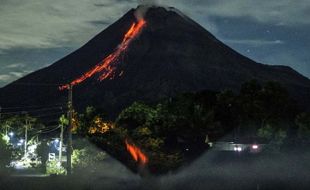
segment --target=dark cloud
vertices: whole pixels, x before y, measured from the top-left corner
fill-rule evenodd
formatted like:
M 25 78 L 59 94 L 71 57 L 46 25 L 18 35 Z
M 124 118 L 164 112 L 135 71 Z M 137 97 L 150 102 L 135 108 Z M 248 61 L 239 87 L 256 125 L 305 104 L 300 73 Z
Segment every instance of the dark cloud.
M 62 48 L 47 48 L 43 49 L 31 48 L 27 49 L 23 48 L 16 48 L 8 50 L 0 56 L 0 87 L 21 77 L 34 71 L 47 66 L 65 56 L 74 50 L 74 48 L 68 47 L 64 47 Z

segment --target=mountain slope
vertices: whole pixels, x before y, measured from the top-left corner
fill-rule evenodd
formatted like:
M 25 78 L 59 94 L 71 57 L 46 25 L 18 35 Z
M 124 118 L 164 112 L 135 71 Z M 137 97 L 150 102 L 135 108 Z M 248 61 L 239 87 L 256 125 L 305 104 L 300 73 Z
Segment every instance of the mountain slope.
M 137 100 L 149 101 L 155 101 L 161 98 L 172 96 L 181 92 L 208 90 L 218 91 L 226 89 L 238 90 L 243 82 L 253 79 L 263 82 L 271 80 L 280 82 L 301 105 L 310 105 L 310 80 L 304 77 L 289 67 L 281 66 L 270 66 L 257 63 L 241 55 L 218 40 L 200 25 L 174 11 L 159 7 L 151 7 L 144 16 L 147 24 L 141 33 L 130 45 L 118 60 L 117 67 L 118 73 L 123 72 L 122 76 L 117 76 L 110 80 L 98 81 L 98 74 L 86 80 L 82 83 L 74 87 L 74 105 L 78 110 L 90 105 L 102 108 L 114 116 L 122 109 Z M 125 34 L 136 20 L 135 13 L 140 10 L 131 10 L 120 19 L 79 49 L 48 67 L 30 74 L 0 89 L 0 106 L 5 107 L 35 105 L 50 105 L 58 103 L 65 103 L 67 99 L 67 91 L 60 91 L 57 84 L 66 84 L 79 77 L 96 65 L 116 49 L 121 42 Z

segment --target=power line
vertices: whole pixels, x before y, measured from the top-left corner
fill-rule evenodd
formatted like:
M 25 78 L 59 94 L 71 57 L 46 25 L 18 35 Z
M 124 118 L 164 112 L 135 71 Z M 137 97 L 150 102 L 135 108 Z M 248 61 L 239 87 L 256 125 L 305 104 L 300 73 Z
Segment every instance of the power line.
M 43 128 L 37 129 L 33 128 L 29 130 L 31 131 L 27 132 L 31 134 L 32 135 L 34 135 L 48 133 L 55 131 L 61 127 L 61 125 L 51 125 L 50 126 L 46 126 Z
M 50 116 L 61 114 L 64 114 L 66 112 L 62 111 L 61 112 L 57 112 L 50 114 L 37 115 L 33 115 L 33 117 L 37 117 L 38 118 Z
M 60 128 L 62 126 L 58 125 L 52 125 L 47 127 L 51 127 L 44 130 L 40 129 L 40 130 L 33 131 L 33 128 L 31 132 L 33 135 L 39 134 L 52 132 Z
M 45 108 L 35 109 L 30 111 L 30 110 L 17 111 L 9 112 L 1 112 L 1 114 L 5 115 L 20 114 L 27 114 L 28 112 L 30 113 L 39 112 L 51 110 L 62 109 L 60 110 L 65 110 L 68 108 L 64 107 L 58 106 L 56 107 Z
M 38 133 L 40 134 L 45 133 L 49 133 L 54 131 L 60 128 L 62 126 L 60 125 L 55 128 L 48 131 L 44 131 Z M 56 125 L 55 124 L 55 126 L 56 126 Z
M 30 117 L 35 119 L 39 119 L 43 117 L 54 116 L 55 114 L 55 116 L 59 114 L 65 114 L 66 112 L 66 110 L 63 110 L 63 111 L 51 113 L 44 114 L 38 115 L 31 115 L 31 114 L 29 115 Z M 1 121 L 6 121 L 11 119 L 9 118 L 11 118 L 18 115 L 23 115 L 21 114 L 3 114 L 3 115 L 7 116 L 1 119 L 0 120 Z
M 53 107 L 60 106 L 64 106 L 67 104 L 65 103 L 61 103 L 63 104 L 58 103 L 60 104 L 46 105 L 41 105 L 31 106 L 27 106 L 11 107 L 1 107 L 2 110 L 19 109 L 34 108 L 44 108 Z
M 55 129 L 52 127 L 58 126 L 56 125 L 50 125 L 50 126 L 43 126 L 45 127 L 38 129 L 34 128 L 30 129 L 33 130 L 30 132 L 37 132 L 46 130 L 50 130 L 50 128 L 48 127 L 51 127 L 51 129 Z
M 62 86 L 66 84 L 56 83 L 13 83 L 9 85 L 22 86 L 55 86 L 59 87 L 57 86 Z
M 48 123 L 59 122 L 59 118 L 57 116 L 57 119 L 45 120 L 44 119 L 44 123 Z
M 66 109 L 65 111 L 64 109 L 64 111 L 47 114 L 37 115 L 29 115 L 33 118 L 38 119 L 42 119 L 44 123 L 49 123 L 54 121 L 58 121 L 60 119 L 56 116 L 63 114 L 65 114 Z M 46 121 L 43 119 L 41 118 L 45 118 L 50 116 L 53 116 L 54 118 L 57 117 L 57 119 L 50 120 Z M 2 118 L 1 120 L 0 118 L 0 122 L 8 121 L 9 117 L 8 119 Z

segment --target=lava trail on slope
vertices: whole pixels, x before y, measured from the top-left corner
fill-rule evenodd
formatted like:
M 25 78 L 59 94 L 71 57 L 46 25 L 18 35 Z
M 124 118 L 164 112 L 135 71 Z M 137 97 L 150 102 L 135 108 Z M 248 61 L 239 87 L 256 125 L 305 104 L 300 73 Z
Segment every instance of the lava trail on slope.
M 134 38 L 136 38 L 140 33 L 146 24 L 146 22 L 143 18 L 136 23 L 133 23 L 130 28 L 125 35 L 121 43 L 116 49 L 116 50 L 91 69 L 78 78 L 74 80 L 68 84 L 61 86 L 60 85 L 60 90 L 68 89 L 70 85 L 73 86 L 77 85 L 81 83 L 92 76 L 97 73 L 101 73 L 99 80 L 101 81 L 108 78 L 113 78 L 115 73 L 116 68 L 118 59 L 121 55 L 128 47 Z M 124 74 L 123 73 L 122 71 L 120 75 Z
M 133 159 L 137 162 L 140 162 L 140 164 L 144 165 L 148 163 L 148 158 L 138 147 L 134 145 L 129 143 L 127 139 L 125 141 L 126 147 L 128 151 L 131 155 Z

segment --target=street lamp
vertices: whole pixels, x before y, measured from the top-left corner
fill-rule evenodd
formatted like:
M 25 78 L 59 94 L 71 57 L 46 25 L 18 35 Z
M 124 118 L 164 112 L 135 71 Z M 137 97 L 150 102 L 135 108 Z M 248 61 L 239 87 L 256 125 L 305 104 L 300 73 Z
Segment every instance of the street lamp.
M 22 146 L 24 143 L 25 142 L 24 139 L 20 139 L 17 144 L 17 146 Z

